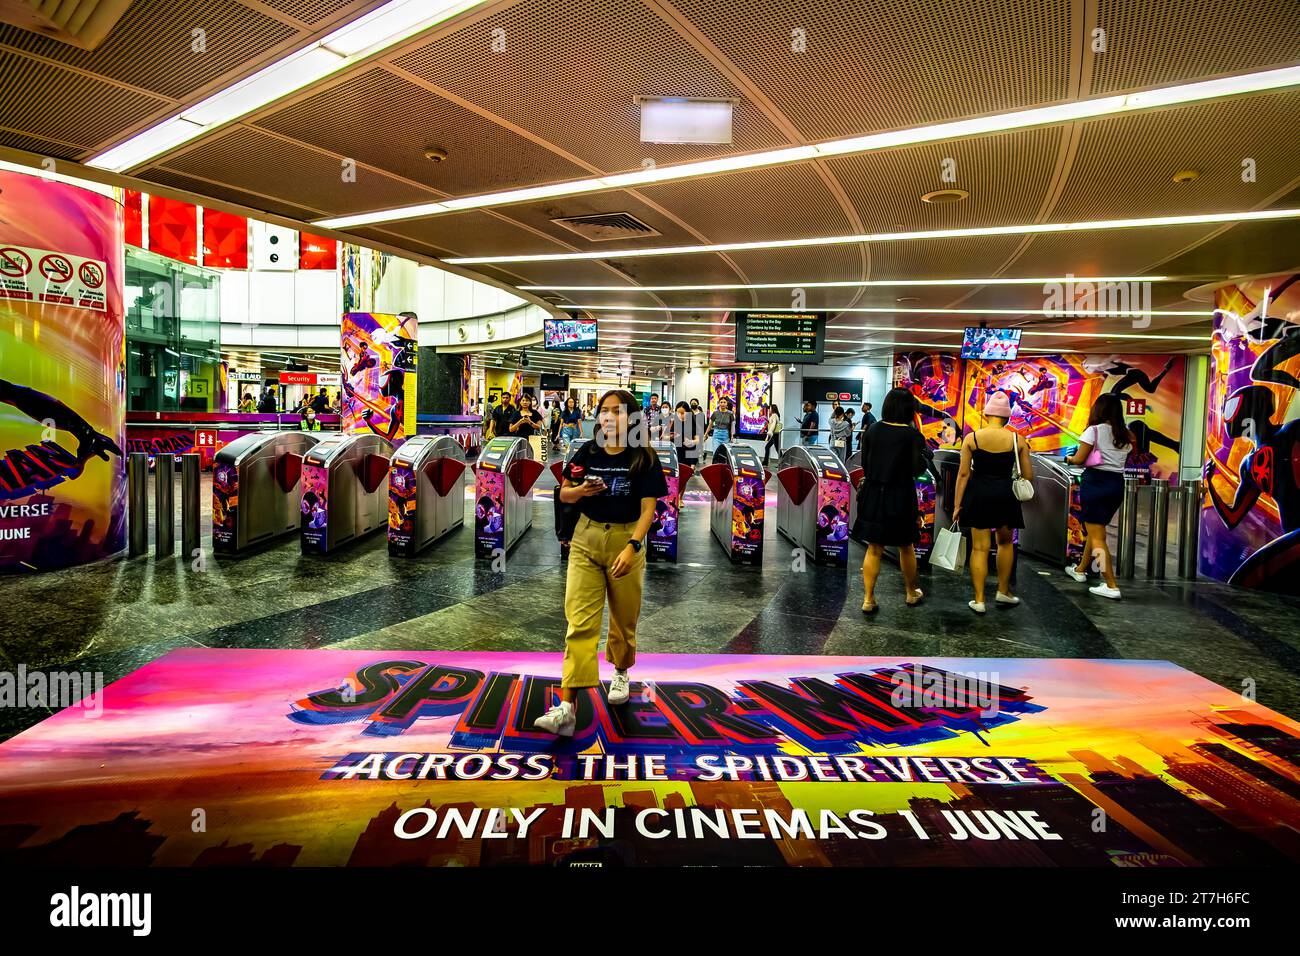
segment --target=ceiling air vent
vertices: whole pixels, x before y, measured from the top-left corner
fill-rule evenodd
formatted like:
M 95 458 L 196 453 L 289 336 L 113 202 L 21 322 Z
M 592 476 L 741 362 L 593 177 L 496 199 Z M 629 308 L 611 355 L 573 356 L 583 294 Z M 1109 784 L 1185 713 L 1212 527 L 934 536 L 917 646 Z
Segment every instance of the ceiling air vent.
M 627 212 L 602 214 L 554 219 L 551 221 L 590 241 L 595 242 L 657 236 L 662 234 Z
M 93 51 L 99 46 L 129 7 L 132 0 L 63 0 L 57 3 L 46 0 L 0 0 L 0 21 L 40 34 L 87 51 Z

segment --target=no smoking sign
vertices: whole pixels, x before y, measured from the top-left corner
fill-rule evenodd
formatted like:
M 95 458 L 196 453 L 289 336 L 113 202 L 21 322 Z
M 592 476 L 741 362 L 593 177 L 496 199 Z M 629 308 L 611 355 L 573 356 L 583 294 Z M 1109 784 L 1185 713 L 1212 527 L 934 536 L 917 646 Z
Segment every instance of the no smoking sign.
M 0 247 L 0 299 L 23 300 L 48 304 L 81 307 L 103 312 L 108 308 L 108 271 L 104 261 L 53 250 L 14 246 Z

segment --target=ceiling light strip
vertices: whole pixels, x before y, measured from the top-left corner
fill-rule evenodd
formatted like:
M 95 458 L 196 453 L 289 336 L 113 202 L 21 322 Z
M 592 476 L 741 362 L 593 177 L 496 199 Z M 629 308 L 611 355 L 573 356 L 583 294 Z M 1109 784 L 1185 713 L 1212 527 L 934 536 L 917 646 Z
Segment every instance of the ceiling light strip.
M 796 239 L 596 251 L 592 252 L 450 258 L 443 261 L 449 264 L 468 265 L 569 261 L 729 252 L 898 241 L 1030 235 L 1192 225 L 1208 225 L 1239 222 L 1277 220 L 1300 217 L 1300 208 L 1160 217 L 1150 217 L 1063 223 L 1030 224 L 819 237 Z
M 291 53 L 238 82 L 206 98 L 87 161 L 87 165 L 116 172 L 133 169 L 215 129 L 306 88 L 438 24 L 483 4 L 487 0 L 393 0 L 342 26 L 308 46 Z M 421 216 L 444 210 L 439 203 L 425 204 Z
M 437 204 L 397 207 L 373 212 L 320 220 L 316 225 L 340 229 L 355 226 L 417 218 L 468 209 L 476 209 L 611 189 L 633 188 L 696 177 L 872 151 L 1057 124 L 1172 105 L 1183 104 L 1300 85 L 1300 65 L 1225 78 L 1049 106 L 794 147 L 641 170 L 620 174 L 472 196 Z
M 680 307 L 634 306 L 564 305 L 557 308 L 568 311 L 611 311 L 689 313 L 728 313 L 736 311 L 758 311 L 770 313 L 804 313 L 810 311 L 820 311 L 840 313 L 889 314 L 1011 315 L 1038 315 L 1063 318 L 1072 316 L 1103 317 L 1186 316 L 1211 318 L 1214 311 L 1196 310 L 1154 310 L 1028 309 L 971 309 L 880 307 L 828 307 L 816 310 L 787 308 L 737 309 L 733 307 Z
M 847 288 L 941 286 L 1022 285 L 1150 282 L 1189 282 L 1202 283 L 1215 277 L 1178 277 L 1156 276 L 1101 277 L 1068 275 L 1061 277 L 1027 278 L 1002 278 L 998 277 L 947 279 L 915 279 L 848 281 L 815 281 L 757 284 L 732 284 L 665 286 L 520 286 L 520 290 L 559 292 L 626 292 L 645 293 L 691 291 L 777 290 L 803 288 Z

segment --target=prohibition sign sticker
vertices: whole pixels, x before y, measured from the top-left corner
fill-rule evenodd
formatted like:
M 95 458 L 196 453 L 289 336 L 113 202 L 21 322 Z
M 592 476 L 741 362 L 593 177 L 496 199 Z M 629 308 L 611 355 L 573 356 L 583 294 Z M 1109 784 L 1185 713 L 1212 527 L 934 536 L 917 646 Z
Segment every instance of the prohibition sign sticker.
M 24 250 L 13 247 L 0 248 L 0 275 L 10 278 L 20 278 L 29 273 L 32 267 L 32 260 Z
M 82 263 L 78 269 L 78 276 L 83 285 L 91 289 L 96 289 L 100 287 L 104 280 L 103 272 L 97 263 L 88 261 Z
M 39 266 L 41 274 L 51 283 L 60 284 L 66 283 L 71 279 L 73 272 L 73 267 L 67 258 L 57 254 L 49 254 L 41 258 Z

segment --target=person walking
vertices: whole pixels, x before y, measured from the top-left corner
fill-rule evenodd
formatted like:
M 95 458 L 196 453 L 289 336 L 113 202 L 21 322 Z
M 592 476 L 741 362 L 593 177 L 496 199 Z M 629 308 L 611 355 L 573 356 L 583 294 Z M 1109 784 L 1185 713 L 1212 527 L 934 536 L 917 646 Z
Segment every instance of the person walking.
M 917 561 L 915 546 L 920 540 L 919 509 L 914 479 L 926 468 L 924 437 L 913 425 L 916 412 L 915 397 L 905 388 L 896 388 L 887 393 L 882 409 L 882 420 L 873 424 L 863 437 L 862 458 L 863 478 L 858 488 L 856 535 L 868 543 L 862 570 L 864 586 L 863 614 L 876 612 L 875 587 L 880 571 L 884 547 L 897 547 L 904 584 L 906 605 L 914 607 L 924 596 L 917 584 Z
M 510 427 L 517 413 L 512 403 L 511 393 L 503 391 L 500 396 L 498 404 L 492 413 L 491 427 L 492 431 L 491 437 L 507 437 L 511 436 Z
M 1000 390 L 989 397 L 982 411 L 987 424 L 967 435 L 962 444 L 955 496 L 958 505 L 952 517 L 971 535 L 969 566 L 975 598 L 967 604 L 975 613 L 982 614 L 986 612 L 985 589 L 992 536 L 997 536 L 997 603 L 1012 606 L 1020 604 L 1020 598 L 1011 593 L 1011 577 L 1014 561 L 1014 530 L 1025 527 L 1021 505 L 1011 488 L 1017 466 L 1021 477 L 1032 481 L 1033 472 L 1028 443 L 1019 441 L 1018 436 L 1006 426 L 1012 413 L 1009 398 Z
M 672 425 L 672 441 L 677 450 L 679 462 L 689 465 L 693 468 L 697 467 L 700 458 L 702 440 L 697 428 L 696 417 L 685 402 L 678 402 L 675 407 Z
M 580 515 L 570 546 L 565 593 L 566 632 L 559 701 L 533 723 L 538 729 L 561 736 L 572 736 L 576 725 L 575 700 L 581 690 L 600 687 L 597 652 L 605 607 L 609 609 L 609 627 L 605 657 L 616 669 L 605 696 L 610 705 L 626 704 L 630 695 L 629 669 L 635 664 L 637 626 L 640 612 L 646 561 L 644 543 L 656 513 L 656 501 L 667 493 L 667 483 L 653 449 L 643 439 L 642 413 L 635 396 L 623 389 L 607 391 L 599 403 L 597 439 L 584 444 L 564 468 L 559 500 L 577 507 Z
M 691 413 L 694 421 L 695 433 L 699 443 L 698 448 L 699 455 L 703 456 L 703 447 L 708 434 L 707 416 L 698 399 L 692 398 L 690 402 Z
M 778 463 L 782 454 L 781 441 L 782 420 L 778 407 L 774 403 L 762 406 L 766 417 L 764 428 L 765 440 L 763 462 L 765 469 L 769 463 L 769 457 L 772 449 L 775 447 Z
M 734 416 L 731 410 L 731 403 L 729 399 L 722 398 L 709 420 L 709 433 L 714 441 L 714 451 L 731 441 Z
M 871 425 L 876 423 L 877 419 L 872 410 L 872 404 L 864 402 L 862 406 L 862 417 L 859 428 L 859 447 L 861 448 L 867 432 Z
M 1089 589 L 1092 594 L 1114 600 L 1121 598 L 1107 541 L 1107 527 L 1117 512 L 1123 499 L 1125 463 L 1134 445 L 1133 435 L 1123 417 L 1123 401 L 1118 394 L 1104 393 L 1097 398 L 1091 410 L 1088 425 L 1080 437 L 1077 451 L 1067 460 L 1072 464 L 1085 466 L 1080 489 L 1082 519 L 1086 532 L 1085 546 L 1077 567 L 1066 567 L 1066 574 L 1080 583 L 1087 583 L 1087 572 L 1094 559 L 1098 559 L 1103 580 Z
M 570 396 L 565 402 L 561 417 L 560 435 L 562 443 L 562 451 L 567 454 L 569 447 L 573 441 L 580 437 L 580 424 L 582 420 L 582 413 L 578 406 L 576 399 Z
M 851 422 L 847 419 L 843 407 L 835 407 L 832 412 L 830 427 L 830 446 L 840 459 L 841 463 L 847 467 L 848 446 L 852 438 Z
M 805 445 L 812 445 L 816 444 L 819 427 L 819 417 L 814 403 L 806 400 L 803 405 L 803 416 L 800 422 L 800 428 L 801 442 Z

